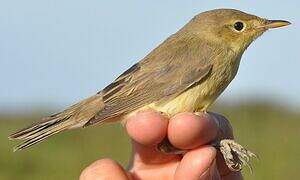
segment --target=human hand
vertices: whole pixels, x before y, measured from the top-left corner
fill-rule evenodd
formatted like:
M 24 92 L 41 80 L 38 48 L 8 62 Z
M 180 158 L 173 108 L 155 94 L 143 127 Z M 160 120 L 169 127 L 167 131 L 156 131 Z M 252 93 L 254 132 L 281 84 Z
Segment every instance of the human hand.
M 231 127 L 227 119 L 220 115 L 213 113 L 195 115 L 191 113 L 182 113 L 177 115 L 170 120 L 159 113 L 154 111 L 145 111 L 138 113 L 127 120 L 126 129 L 132 140 L 133 153 L 130 165 L 127 171 L 121 167 L 118 163 L 110 159 L 102 159 L 95 162 L 88 167 L 81 173 L 80 180 L 93 180 L 112 179 L 116 180 L 137 179 L 141 180 L 154 179 L 184 179 L 191 180 L 196 179 L 211 180 L 243 180 L 241 173 L 230 171 L 225 164 L 221 154 L 216 151 L 216 149 L 209 144 L 216 140 L 226 138 L 233 138 Z M 178 148 L 186 150 L 185 155 L 175 155 L 165 154 L 157 151 L 156 146 L 167 136 L 172 145 Z

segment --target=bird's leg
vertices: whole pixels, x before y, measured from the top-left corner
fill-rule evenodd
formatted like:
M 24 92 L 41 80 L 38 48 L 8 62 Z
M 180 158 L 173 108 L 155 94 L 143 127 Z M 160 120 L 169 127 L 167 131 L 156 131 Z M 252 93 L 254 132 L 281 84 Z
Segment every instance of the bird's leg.
M 253 153 L 234 141 L 233 139 L 222 139 L 222 140 L 214 142 L 212 145 L 218 149 L 222 154 L 226 164 L 230 170 L 235 171 L 240 171 L 244 165 L 247 165 L 252 173 L 252 168 L 250 164 L 249 163 L 251 157 L 256 157 L 257 159 L 257 156 Z
M 157 146 L 157 150 L 163 153 L 168 154 L 183 154 L 187 151 L 183 150 L 182 150 L 173 146 L 170 142 L 167 137 L 165 137 L 162 142 L 160 142 Z
M 257 158 L 256 154 L 246 149 L 241 145 L 237 143 L 232 139 L 223 139 L 210 144 L 220 151 L 228 168 L 233 171 L 240 171 L 243 167 L 244 165 L 248 166 L 251 172 L 252 172 L 252 168 L 250 164 L 249 163 L 251 157 L 253 157 Z M 161 152 L 162 152 L 166 154 L 183 154 L 187 151 L 186 150 L 182 150 L 175 147 L 169 142 L 168 138 L 164 138 L 162 142 L 157 145 L 157 149 Z
M 252 173 L 252 169 L 249 163 L 251 157 L 257 157 L 256 155 L 242 146 L 236 142 L 234 141 L 232 132 L 233 132 L 232 128 L 229 121 L 223 116 L 215 113 L 210 112 L 209 114 L 212 114 L 212 118 L 215 122 L 218 128 L 218 131 L 217 138 L 212 144 L 214 147 L 220 151 L 228 168 L 233 171 L 240 171 L 244 165 L 248 166 Z
M 212 118 L 216 123 L 218 127 L 218 133 L 217 138 L 211 145 L 213 146 L 220 151 L 228 168 L 233 171 L 240 171 L 243 167 L 244 165 L 248 166 L 252 173 L 252 169 L 249 163 L 251 157 L 257 157 L 256 155 L 239 144 L 233 140 L 232 129 L 232 128 L 228 120 L 224 117 L 220 115 L 214 113 L 203 111 L 205 112 L 193 112 L 197 115 L 206 114 L 213 114 Z M 157 145 L 157 149 L 162 152 L 168 154 L 183 154 L 187 151 L 186 150 L 182 150 L 175 147 L 170 143 L 167 137 L 165 137 L 163 141 Z M 213 117 L 218 116 L 218 119 Z

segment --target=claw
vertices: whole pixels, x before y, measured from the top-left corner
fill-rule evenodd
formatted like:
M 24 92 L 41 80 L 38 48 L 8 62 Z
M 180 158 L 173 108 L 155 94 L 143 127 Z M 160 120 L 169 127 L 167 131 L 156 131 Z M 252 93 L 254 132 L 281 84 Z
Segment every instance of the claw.
M 248 150 L 243 147 L 237 143 L 233 140 L 229 139 L 224 139 L 215 145 L 215 147 L 219 148 L 224 158 L 226 164 L 230 170 L 235 171 L 239 171 L 243 168 L 242 167 L 246 165 L 249 169 L 252 174 L 252 168 L 250 163 L 250 158 L 253 157 L 257 157 L 255 154 Z

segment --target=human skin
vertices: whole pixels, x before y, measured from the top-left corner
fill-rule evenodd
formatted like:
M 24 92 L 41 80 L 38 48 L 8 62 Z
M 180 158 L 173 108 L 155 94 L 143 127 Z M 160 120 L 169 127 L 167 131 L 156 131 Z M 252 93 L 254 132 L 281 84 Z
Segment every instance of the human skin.
M 114 160 L 108 159 L 101 159 L 93 163 L 83 170 L 80 176 L 80 180 L 102 180 L 106 179 L 123 180 L 146 180 L 150 179 L 179 180 L 183 179 L 192 180 L 196 179 L 207 180 L 243 180 L 242 176 L 240 172 L 233 172 L 228 169 L 222 157 L 210 143 L 216 140 L 226 138 L 233 138 L 231 126 L 226 118 L 218 114 L 213 113 L 201 114 L 196 115 L 191 113 L 181 113 L 169 119 L 158 112 L 152 111 L 146 111 L 138 113 L 127 120 L 126 127 L 127 132 L 132 140 L 132 157 L 128 169 L 126 170 Z M 166 136 L 174 147 L 186 150 L 185 155 L 170 155 L 164 154 L 156 150 L 157 144 L 161 142 Z

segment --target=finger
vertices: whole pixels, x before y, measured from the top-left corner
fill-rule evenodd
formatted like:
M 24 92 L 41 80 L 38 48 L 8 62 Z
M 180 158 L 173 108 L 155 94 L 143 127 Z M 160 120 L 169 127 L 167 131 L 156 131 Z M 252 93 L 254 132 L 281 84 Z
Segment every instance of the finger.
M 186 153 L 177 168 L 175 172 L 174 178 L 175 180 L 188 179 L 208 179 L 214 176 L 215 177 L 219 177 L 218 173 L 217 173 L 215 160 L 216 154 L 216 149 L 210 146 L 205 146 L 190 151 Z
M 200 180 L 221 180 L 221 177 L 219 173 L 216 165 L 216 161 L 214 159 L 213 163 L 207 171 L 200 176 Z
M 157 150 L 157 144 L 163 140 L 167 133 L 168 122 L 169 120 L 164 116 L 160 113 L 155 111 L 144 111 L 136 114 L 132 116 L 127 120 L 126 127 L 127 131 L 129 135 L 132 139 L 133 149 L 133 154 L 132 161 L 131 165 L 138 166 L 142 166 L 152 164 L 157 164 L 166 162 L 174 159 L 175 157 L 176 159 L 180 156 L 174 155 L 167 155 L 162 153 Z
M 126 172 L 125 171 L 118 163 L 110 159 L 102 159 L 95 162 L 83 170 L 81 174 L 79 179 L 82 180 L 102 180 L 106 179 L 123 180 L 127 180 L 129 179 Z
M 212 141 L 216 138 L 218 130 L 215 122 L 212 117 L 208 114 L 204 113 L 199 115 L 197 115 L 190 113 L 182 113 L 175 116 L 170 120 L 168 128 L 168 137 L 170 142 L 176 147 L 182 149 L 192 149 L 197 147 L 208 143 Z
M 230 172 L 230 173 L 222 177 L 222 180 L 243 180 L 243 177 L 241 173 L 239 172 Z
M 217 137 L 215 141 L 219 141 L 222 139 L 233 139 L 233 133 L 232 128 L 229 121 L 223 116 L 216 113 L 214 113 L 210 112 L 211 117 L 214 119 L 218 127 L 218 133 Z M 217 165 L 221 176 L 228 174 L 232 172 L 228 167 L 226 164 L 222 154 L 218 150 L 217 157 Z
M 210 112 L 209 113 L 210 117 L 214 120 L 217 125 L 218 131 L 217 139 L 215 140 L 228 139 L 232 139 L 234 138 L 233 133 L 232 127 L 228 119 L 221 115 L 216 113 Z
M 168 119 L 160 113 L 155 111 L 149 110 L 150 111 L 145 111 L 139 112 L 132 116 L 127 120 L 126 127 L 128 133 L 131 138 L 136 142 L 142 145 L 147 146 L 152 146 L 157 144 L 162 141 L 165 136 L 166 136 L 168 124 Z

